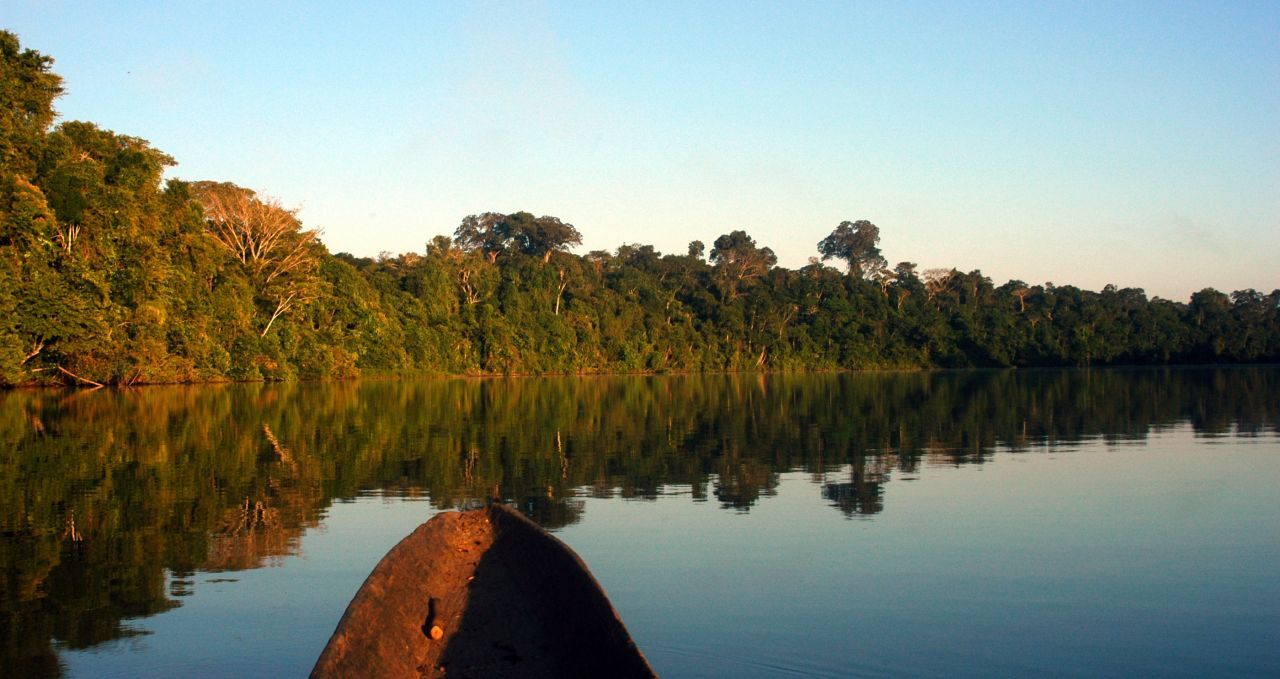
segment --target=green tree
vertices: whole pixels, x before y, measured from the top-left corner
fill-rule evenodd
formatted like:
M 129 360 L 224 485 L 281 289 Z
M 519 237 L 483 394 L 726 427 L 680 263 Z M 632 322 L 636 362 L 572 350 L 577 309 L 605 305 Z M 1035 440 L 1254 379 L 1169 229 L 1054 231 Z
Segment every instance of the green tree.
M 535 217 L 527 212 L 517 212 L 507 215 L 489 212 L 465 217 L 455 233 L 454 242 L 465 251 L 481 251 L 491 263 L 495 263 L 499 255 L 512 251 L 539 258 L 545 264 L 554 252 L 567 250 L 573 246 L 581 244 L 582 236 L 574 226 L 551 216 Z
M 506 250 L 509 240 L 506 230 L 502 225 L 505 215 L 489 212 L 464 217 L 454 235 L 454 243 L 465 251 L 479 251 L 492 263 L 496 262 L 498 256 Z
M 550 216 L 535 217 L 528 212 L 516 212 L 505 217 L 499 226 L 516 248 L 523 254 L 539 258 L 545 264 L 554 252 L 567 250 L 582 243 L 582 236 L 574 226 L 563 222 L 558 218 Z
M 714 266 L 723 291 L 724 301 L 731 301 L 736 298 L 742 286 L 765 275 L 777 263 L 777 257 L 769 247 L 757 247 L 755 240 L 741 230 L 736 230 L 715 239 L 710 255 L 710 259 Z
M 880 239 L 878 227 L 866 220 L 859 220 L 855 222 L 843 221 L 831 233 L 816 245 L 824 261 L 833 258 L 841 259 L 846 262 L 850 275 L 866 277 L 871 277 L 886 268 L 887 262 L 882 256 L 877 245 Z
M 10 31 L 0 31 L 0 173 L 12 173 L 29 179 L 34 173 L 39 150 L 44 136 L 55 116 L 53 101 L 64 92 L 61 78 L 51 71 L 53 59 L 30 49 L 23 49 L 17 36 Z

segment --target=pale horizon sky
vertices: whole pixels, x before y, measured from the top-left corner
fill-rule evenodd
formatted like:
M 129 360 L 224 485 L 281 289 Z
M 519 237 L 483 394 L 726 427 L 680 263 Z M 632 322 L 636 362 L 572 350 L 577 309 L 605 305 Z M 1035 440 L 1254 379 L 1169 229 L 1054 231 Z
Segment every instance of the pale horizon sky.
M 464 215 L 488 211 L 551 214 L 577 226 L 585 238 L 577 253 L 641 242 L 668 254 L 739 228 L 778 253 L 780 266 L 801 267 L 839 221 L 867 219 L 879 225 L 885 258 L 931 268 L 980 269 L 998 285 L 1010 279 L 1098 289 L 1109 283 L 1184 302 L 1197 289 L 1280 289 L 1280 7 L 1277 2 L 882 2 L 575 2 L 383 3 L 370 8 L 338 3 L 104 3 L 9 0 L 0 6 L 0 27 L 17 33 L 23 45 L 53 57 L 67 92 L 56 104 L 61 120 L 87 120 L 118 133 L 141 137 L 179 161 L 169 177 L 233 181 L 294 206 L 334 253 L 421 252 L 432 235 L 452 233 Z

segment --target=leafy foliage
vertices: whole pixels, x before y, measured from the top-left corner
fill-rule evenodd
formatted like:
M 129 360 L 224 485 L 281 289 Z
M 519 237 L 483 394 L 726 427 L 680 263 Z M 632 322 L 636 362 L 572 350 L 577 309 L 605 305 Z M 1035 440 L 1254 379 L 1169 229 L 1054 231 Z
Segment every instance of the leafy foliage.
M 882 256 L 877 245 L 880 239 L 878 227 L 865 219 L 854 222 L 845 221 L 838 225 L 832 233 L 818 243 L 818 250 L 824 260 L 837 258 L 845 260 L 851 275 L 871 277 L 885 269 L 887 262 Z

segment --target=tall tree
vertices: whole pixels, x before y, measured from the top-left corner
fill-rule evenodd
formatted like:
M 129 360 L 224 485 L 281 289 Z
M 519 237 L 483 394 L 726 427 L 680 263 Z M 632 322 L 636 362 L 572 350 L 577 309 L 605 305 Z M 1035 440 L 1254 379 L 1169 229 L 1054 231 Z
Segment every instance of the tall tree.
M 475 215 L 466 215 L 454 233 L 454 243 L 465 251 L 481 251 L 490 263 L 495 263 L 498 256 L 505 251 L 509 242 L 509 237 L 503 224 L 506 216 L 499 213 L 488 212 Z
M 748 281 L 762 277 L 771 268 L 776 265 L 777 257 L 769 247 L 757 247 L 755 240 L 742 230 L 735 230 L 716 239 L 710 254 L 710 259 L 714 266 L 723 287 L 725 300 L 730 301 L 737 297 L 740 286 Z
M 887 263 L 877 246 L 880 239 L 878 227 L 865 219 L 854 222 L 845 221 L 838 225 L 834 231 L 816 245 L 823 260 L 834 258 L 845 260 L 851 275 L 870 278 L 887 267 Z
M 0 132 L 0 168 L 5 173 L 13 172 L 29 179 L 34 173 L 38 148 L 55 115 L 52 102 L 63 93 L 62 79 L 51 71 L 53 59 L 30 49 L 22 49 L 18 37 L 9 31 L 0 31 Z
M 245 267 L 257 288 L 258 295 L 267 303 L 268 319 L 261 332 L 264 337 L 280 316 L 307 305 L 318 296 L 320 281 L 317 275 L 323 247 L 319 244 L 317 231 L 303 229 L 294 211 L 284 209 L 276 199 L 261 199 L 249 190 L 227 183 L 200 182 L 193 186 L 196 196 L 204 210 L 209 235 Z
M 572 247 L 581 244 L 582 236 L 574 226 L 552 216 L 535 217 L 528 212 L 518 212 L 505 216 L 499 226 L 500 230 L 521 253 L 540 258 L 544 264 L 548 261 L 554 251 L 566 251 Z
M 229 183 L 197 182 L 193 189 L 204 210 L 209 234 L 256 277 L 265 282 L 270 282 L 313 264 L 310 246 L 317 241 L 318 233 L 314 230 L 303 229 L 294 211 L 283 208 L 277 199 L 257 197 L 254 192 Z
M 480 250 L 491 263 L 495 263 L 499 255 L 512 251 L 539 258 L 545 264 L 555 251 L 565 251 L 582 242 L 582 236 L 574 226 L 551 216 L 535 217 L 527 212 L 520 211 L 506 215 L 490 212 L 465 217 L 456 231 L 454 240 L 457 245 L 467 251 Z

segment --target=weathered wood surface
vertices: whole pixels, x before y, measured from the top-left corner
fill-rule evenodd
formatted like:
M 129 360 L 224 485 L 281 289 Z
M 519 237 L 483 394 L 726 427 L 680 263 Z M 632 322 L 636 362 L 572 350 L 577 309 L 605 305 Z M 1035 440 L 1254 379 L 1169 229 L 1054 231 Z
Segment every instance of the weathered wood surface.
M 417 528 L 380 561 L 351 602 L 313 670 L 311 677 L 651 677 L 655 674 L 630 637 L 609 600 L 580 558 L 567 546 L 512 509 L 497 504 L 481 510 L 442 513 Z

